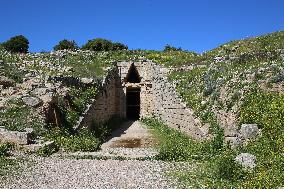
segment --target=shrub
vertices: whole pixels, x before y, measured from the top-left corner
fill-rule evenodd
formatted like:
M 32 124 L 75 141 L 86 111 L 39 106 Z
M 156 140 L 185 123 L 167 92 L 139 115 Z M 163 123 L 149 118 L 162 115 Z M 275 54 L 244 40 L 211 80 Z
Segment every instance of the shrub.
M 121 43 L 113 43 L 112 41 L 100 38 L 95 38 L 97 39 L 90 40 L 84 45 L 83 45 L 82 49 L 88 50 L 99 51 L 112 51 L 123 50 L 127 50 L 128 48 L 127 46 Z
M 9 78 L 14 80 L 15 82 L 20 83 L 23 81 L 23 78 L 26 72 L 22 70 L 18 69 L 18 67 L 14 64 L 10 64 L 6 63 L 6 61 L 0 65 L 0 75 L 3 75 Z M 1 51 L 1 46 L 0 49 Z
M 29 42 L 27 38 L 22 35 L 18 35 L 20 36 L 16 36 L 11 38 L 7 41 L 3 43 L 3 47 L 8 51 L 12 52 L 13 53 L 27 53 L 29 48 Z
M 90 40 L 81 48 L 83 49 L 97 51 L 108 51 L 112 49 L 112 42 L 108 40 L 99 38 L 91 40 Z
M 102 142 L 102 140 L 96 137 L 94 133 L 94 132 L 87 130 L 82 130 L 78 132 L 80 133 L 70 134 L 69 130 L 57 129 L 56 128 L 49 131 L 51 132 L 45 137 L 47 138 L 55 141 L 58 146 L 58 147 L 62 148 L 66 151 L 72 151 L 70 152 L 81 151 L 94 151 L 98 150 L 100 145 Z M 46 153 L 41 153 L 44 154 Z
M 235 155 L 231 152 L 229 151 L 224 153 L 217 161 L 217 176 L 221 179 L 225 179 L 233 181 L 236 181 L 244 178 L 245 176 L 245 171 L 240 164 L 235 161 L 234 159 Z
M 166 45 L 165 46 L 163 51 L 165 52 L 174 51 L 182 51 L 181 47 L 179 47 L 177 48 L 172 46 L 168 44 Z
M 113 51 L 122 50 L 126 50 L 129 48 L 127 46 L 121 43 L 113 43 L 112 45 L 112 49 Z
M 56 145 L 50 146 L 52 147 L 45 145 L 47 146 L 44 146 L 37 151 L 36 153 L 41 156 L 45 156 L 43 157 L 49 156 L 58 151 L 59 149 L 60 148 Z
M 56 46 L 55 45 L 53 49 L 56 51 L 59 50 L 66 50 L 64 49 L 70 50 L 74 50 L 78 49 L 78 46 L 74 40 L 69 40 L 63 39 L 65 40 L 61 40 Z
M 1 144 L 0 142 L 0 158 L 8 155 L 9 149 L 10 151 L 13 147 L 13 144 L 11 143 L 5 142 L 7 143 L 3 143 Z

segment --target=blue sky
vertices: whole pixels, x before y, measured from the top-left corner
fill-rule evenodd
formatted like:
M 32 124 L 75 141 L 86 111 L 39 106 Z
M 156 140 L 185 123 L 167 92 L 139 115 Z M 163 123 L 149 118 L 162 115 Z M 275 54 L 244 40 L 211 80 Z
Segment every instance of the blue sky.
M 99 37 L 106 38 L 115 41 L 122 42 L 128 45 L 130 49 L 150 49 L 161 50 L 167 44 L 198 52 L 209 50 L 223 43 L 236 39 L 259 35 L 284 29 L 284 0 L 278 0 L 172 0 L 0 0 L 0 43 L 15 35 L 23 34 L 30 40 L 30 52 L 49 51 L 59 41 L 63 39 L 73 39 L 80 45 L 84 44 L 87 40 Z

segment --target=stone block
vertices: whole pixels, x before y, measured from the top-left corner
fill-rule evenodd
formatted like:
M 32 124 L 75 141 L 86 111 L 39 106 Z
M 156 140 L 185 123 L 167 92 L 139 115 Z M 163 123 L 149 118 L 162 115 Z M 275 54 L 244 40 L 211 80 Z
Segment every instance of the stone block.
M 256 157 L 254 155 L 247 153 L 242 153 L 238 155 L 235 159 L 235 161 L 242 165 L 242 167 L 246 168 L 247 169 L 253 169 L 256 165 Z
M 42 104 L 41 100 L 39 98 L 35 97 L 23 97 L 22 99 L 24 103 L 28 106 L 33 107 L 37 107 Z
M 31 133 L 27 132 L 10 131 L 4 130 L 6 131 L 0 131 L 0 140 L 5 141 L 13 142 L 21 145 L 25 145 L 30 143 L 31 141 Z
M 242 139 L 246 140 L 253 139 L 251 140 L 256 139 L 256 137 L 260 134 L 260 130 L 258 128 L 257 124 L 242 124 L 240 130 L 240 135 Z

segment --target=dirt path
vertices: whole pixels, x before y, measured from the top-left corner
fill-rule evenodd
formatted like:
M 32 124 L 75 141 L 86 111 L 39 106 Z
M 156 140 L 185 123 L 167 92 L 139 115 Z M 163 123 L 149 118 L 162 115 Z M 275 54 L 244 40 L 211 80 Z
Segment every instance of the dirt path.
M 113 133 L 113 138 L 102 145 L 102 150 L 99 152 L 73 154 L 76 158 L 60 156 L 55 156 L 47 158 L 39 157 L 33 157 L 34 165 L 32 166 L 26 165 L 23 172 L 17 176 L 10 178 L 4 182 L 0 181 L 0 188 L 9 189 L 66 189 L 71 189 L 75 188 L 82 189 L 96 188 L 101 189 L 126 189 L 143 188 L 147 189 L 156 188 L 176 188 L 174 183 L 167 178 L 164 173 L 175 168 L 176 165 L 166 162 L 151 160 L 139 161 L 134 158 L 149 157 L 156 155 L 158 152 L 153 148 L 154 140 L 147 128 L 137 121 L 135 122 L 127 122 L 118 130 Z M 91 155 L 95 157 L 99 155 L 109 157 L 128 157 L 128 160 L 119 160 L 109 159 L 105 160 L 91 159 L 79 159 Z
M 139 121 L 128 121 L 123 124 L 121 128 L 113 132 L 110 140 L 102 145 L 101 147 L 102 149 L 111 148 L 123 147 L 126 148 L 147 148 L 152 147 L 155 145 L 154 140 L 151 134 L 147 128 Z

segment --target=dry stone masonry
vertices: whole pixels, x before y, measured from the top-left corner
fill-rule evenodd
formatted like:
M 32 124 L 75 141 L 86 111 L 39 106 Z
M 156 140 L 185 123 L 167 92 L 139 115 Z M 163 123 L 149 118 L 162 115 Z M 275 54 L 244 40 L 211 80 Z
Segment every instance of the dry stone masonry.
M 115 68 L 109 71 L 101 86 L 93 104 L 87 110 L 84 117 L 80 123 L 80 127 L 89 127 L 94 119 L 96 122 L 101 123 L 105 122 L 113 116 L 117 116 L 123 118 L 136 119 L 146 117 L 155 116 L 161 119 L 169 126 L 187 133 L 196 139 L 202 139 L 206 137 L 208 133 L 208 129 L 204 127 L 198 119 L 194 115 L 192 110 L 185 105 L 177 93 L 173 85 L 168 81 L 166 76 L 169 70 L 150 61 L 145 60 L 141 60 L 136 62 L 117 62 Z

